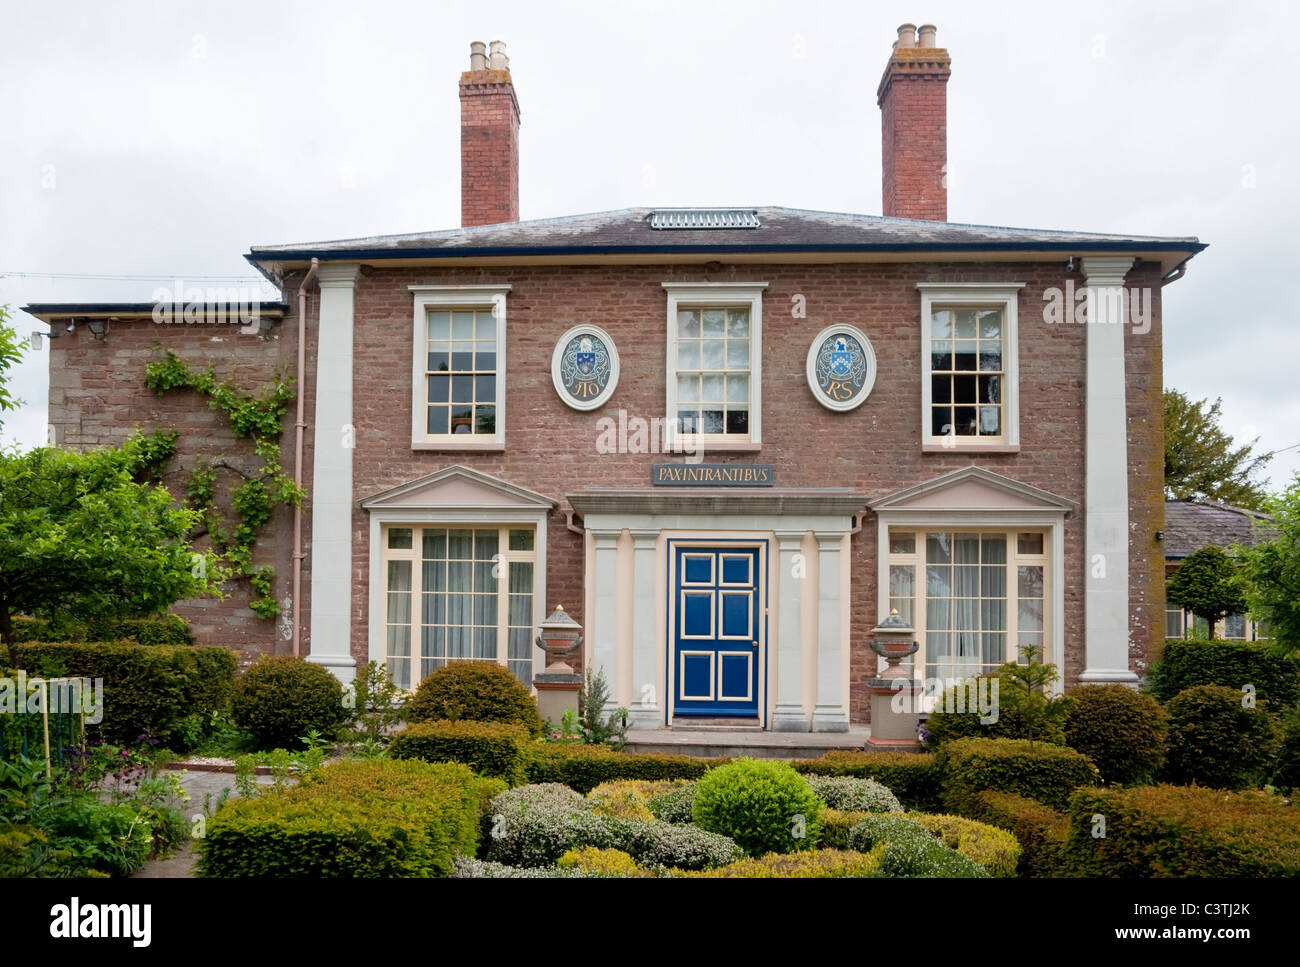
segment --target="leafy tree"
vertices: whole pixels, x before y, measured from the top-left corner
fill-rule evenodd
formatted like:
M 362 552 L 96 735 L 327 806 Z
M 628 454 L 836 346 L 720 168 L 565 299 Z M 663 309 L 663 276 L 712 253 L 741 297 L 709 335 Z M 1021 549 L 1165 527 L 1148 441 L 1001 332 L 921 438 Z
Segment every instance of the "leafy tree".
M 17 659 L 12 618 L 18 614 L 57 617 L 141 616 L 156 613 L 182 598 L 215 593 L 224 574 L 211 556 L 192 554 L 187 536 L 198 515 L 175 505 L 167 490 L 148 481 L 169 449 L 168 434 L 136 435 L 120 447 L 82 453 L 52 448 L 38 448 L 26 453 L 0 453 L 0 639 L 8 645 L 11 664 Z
M 1239 446 L 1219 425 L 1221 417 L 1221 398 L 1206 408 L 1207 400 L 1193 401 L 1179 391 L 1170 389 L 1164 391 L 1165 459 L 1164 475 L 1166 495 L 1172 499 L 1207 498 L 1250 509 L 1260 510 L 1267 498 L 1266 490 L 1252 477 L 1271 460 L 1271 454 L 1256 454 L 1252 452 L 1259 438 Z
M 1237 566 L 1223 549 L 1210 544 L 1187 556 L 1168 581 L 1166 593 L 1167 599 L 1206 621 L 1209 627 L 1208 637 L 1213 639 L 1215 624 L 1227 615 L 1247 610 L 1244 590 Z
M 16 329 L 9 324 L 10 311 L 8 306 L 0 305 L 0 413 L 17 408 L 21 402 L 13 397 L 7 386 L 9 379 L 8 371 L 20 361 L 23 351 L 23 346 Z M 0 420 L 0 429 L 4 421 Z
M 1272 516 L 1262 539 L 1253 546 L 1234 548 L 1245 587 L 1245 596 L 1250 612 L 1284 648 L 1291 650 L 1300 646 L 1300 475 L 1296 475 L 1288 489 L 1266 501 L 1265 508 Z

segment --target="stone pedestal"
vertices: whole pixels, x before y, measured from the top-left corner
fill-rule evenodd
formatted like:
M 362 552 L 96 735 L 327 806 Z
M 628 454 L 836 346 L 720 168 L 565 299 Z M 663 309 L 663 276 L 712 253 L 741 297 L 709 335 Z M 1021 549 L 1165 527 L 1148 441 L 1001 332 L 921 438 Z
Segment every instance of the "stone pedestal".
M 568 659 L 577 657 L 581 665 L 580 650 L 583 642 L 582 627 L 565 612 L 561 603 L 540 626 L 540 633 L 536 639 L 536 645 L 544 651 L 548 662 L 544 670 L 534 675 L 538 709 L 543 720 L 558 728 L 566 711 L 571 710 L 578 715 L 578 695 L 583 685 L 583 675 L 568 664 Z
M 921 683 L 913 681 L 901 667 L 901 661 L 919 650 L 914 631 L 895 611 L 873 631 L 870 646 L 875 653 L 886 659 L 887 667 L 881 675 L 868 681 L 871 700 L 871 734 L 867 747 L 875 749 L 914 750 L 919 747 L 916 731 L 919 715 L 917 704 Z
M 543 721 L 549 720 L 554 727 L 558 728 L 566 710 L 572 710 L 576 717 L 578 710 L 578 695 L 583 683 L 582 674 L 571 672 L 547 672 L 535 674 L 534 683 L 537 693 L 537 703 L 539 712 Z

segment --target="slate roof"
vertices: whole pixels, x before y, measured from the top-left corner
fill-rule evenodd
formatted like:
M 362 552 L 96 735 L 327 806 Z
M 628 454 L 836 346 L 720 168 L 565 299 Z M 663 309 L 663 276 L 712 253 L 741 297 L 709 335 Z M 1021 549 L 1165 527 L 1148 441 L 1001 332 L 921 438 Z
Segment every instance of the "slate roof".
M 362 259 L 534 255 L 628 254 L 662 252 L 807 252 L 1057 250 L 1067 253 L 1141 250 L 1193 254 L 1207 247 L 1193 237 L 1156 237 L 1015 228 L 913 220 L 773 207 L 733 209 L 758 214 L 759 228 L 687 229 L 654 229 L 650 222 L 651 213 L 671 210 L 660 208 L 633 208 L 556 218 L 504 223 L 438 231 L 253 247 L 246 257 L 253 264 L 310 259 Z
M 1213 545 L 1228 549 L 1234 544 L 1253 545 L 1261 538 L 1253 523 L 1272 519 L 1267 514 L 1205 500 L 1166 500 L 1164 539 L 1166 560 L 1180 560 L 1202 547 Z

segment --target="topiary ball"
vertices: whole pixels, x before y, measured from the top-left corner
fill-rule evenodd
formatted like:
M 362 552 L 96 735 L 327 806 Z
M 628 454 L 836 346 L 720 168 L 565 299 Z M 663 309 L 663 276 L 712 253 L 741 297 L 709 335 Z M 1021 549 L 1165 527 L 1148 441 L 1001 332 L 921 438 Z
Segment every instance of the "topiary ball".
M 1062 723 L 1064 708 L 1060 701 L 1036 692 L 1028 693 L 1004 675 L 992 673 L 949 687 L 939 696 L 934 710 L 925 722 L 925 746 L 931 750 L 950 740 L 962 738 L 1003 738 L 1028 739 L 1034 726 L 1033 740 L 1058 745 L 1065 745 Z M 996 715 L 982 716 L 975 696 L 996 706 Z M 991 702 L 995 680 L 997 687 L 996 703 Z M 993 718 L 988 722 L 981 722 L 982 717 Z
M 1121 684 L 1104 685 L 1085 685 L 1074 690 L 1068 695 L 1064 730 L 1067 745 L 1091 758 L 1106 783 L 1128 784 L 1148 782 L 1154 779 L 1163 761 L 1169 716 L 1153 696 L 1141 693 Z
M 511 722 L 524 725 L 533 736 L 541 736 L 543 726 L 536 704 L 528 688 L 503 666 L 494 661 L 452 661 L 423 680 L 407 708 L 406 719 L 410 722 L 445 720 L 467 720 L 491 722 Z
M 1169 732 L 1164 777 L 1172 782 L 1182 784 L 1194 783 L 1215 788 L 1236 789 L 1259 786 L 1272 752 L 1272 727 L 1262 707 L 1248 705 L 1243 691 L 1225 686 L 1201 685 L 1180 691 L 1168 704 Z
M 707 771 L 696 784 L 692 814 L 696 824 L 703 829 L 730 837 L 752 856 L 759 857 L 771 852 L 786 853 L 814 849 L 820 837 L 823 804 L 807 781 L 786 762 L 742 758 L 734 762 Z
M 301 748 L 303 736 L 316 729 L 324 738 L 332 738 L 348 718 L 348 710 L 344 708 L 342 684 L 327 670 L 302 658 L 289 656 L 275 657 L 264 656 L 236 681 L 232 703 L 233 718 L 239 727 L 253 734 L 260 748 Z

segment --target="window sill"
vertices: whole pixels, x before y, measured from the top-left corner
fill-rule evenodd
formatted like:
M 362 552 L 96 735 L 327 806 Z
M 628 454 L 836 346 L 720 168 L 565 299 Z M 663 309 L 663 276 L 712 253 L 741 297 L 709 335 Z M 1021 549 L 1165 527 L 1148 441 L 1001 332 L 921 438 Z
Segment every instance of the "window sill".
M 943 453 L 970 452 L 992 454 L 1009 454 L 1021 452 L 1019 444 L 969 443 L 957 442 L 949 447 L 942 444 L 928 443 L 922 444 L 922 453 Z
M 505 450 L 505 445 L 503 441 L 489 440 L 479 441 L 453 442 L 449 441 L 413 441 L 410 448 L 414 451 L 478 452 L 501 452 Z
M 676 445 L 680 446 L 683 452 L 724 453 L 759 452 L 762 446 L 761 442 L 747 441 L 741 441 L 693 440 L 688 437 L 678 437 Z M 673 450 L 674 455 L 679 451 Z

